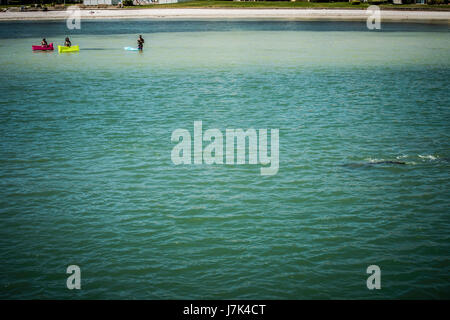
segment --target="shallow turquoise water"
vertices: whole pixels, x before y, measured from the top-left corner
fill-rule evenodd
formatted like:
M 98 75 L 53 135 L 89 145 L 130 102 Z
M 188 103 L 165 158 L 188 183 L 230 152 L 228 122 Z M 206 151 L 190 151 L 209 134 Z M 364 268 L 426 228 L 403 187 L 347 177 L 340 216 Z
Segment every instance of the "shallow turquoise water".
M 0 298 L 137 298 L 160 299 L 187 298 L 252 299 L 361 298 L 450 298 L 449 234 L 450 100 L 448 85 L 450 74 L 449 29 L 426 25 L 384 25 L 383 32 L 368 32 L 358 23 L 134 21 L 84 22 L 81 30 L 72 34 L 72 44 L 79 44 L 82 50 L 75 54 L 32 52 L 30 47 L 46 35 L 49 42 L 62 43 L 66 32 L 64 23 L 0 23 L 0 62 L 2 74 L 0 97 L 0 286 Z M 233 128 L 280 129 L 280 170 L 275 176 L 260 176 L 260 165 L 174 165 L 171 160 L 171 133 L 179 127 L 192 131 L 195 120 L 202 120 L 204 130 Z M 66 288 L 66 268 L 73 263 L 82 269 L 82 290 L 72 292 Z M 366 268 L 374 263 L 382 269 L 382 290 L 371 291 L 366 288 Z M 133 46 L 139 32 L 146 38 L 144 53 L 123 51 L 123 46 Z M 402 165 L 376 161 L 403 161 Z

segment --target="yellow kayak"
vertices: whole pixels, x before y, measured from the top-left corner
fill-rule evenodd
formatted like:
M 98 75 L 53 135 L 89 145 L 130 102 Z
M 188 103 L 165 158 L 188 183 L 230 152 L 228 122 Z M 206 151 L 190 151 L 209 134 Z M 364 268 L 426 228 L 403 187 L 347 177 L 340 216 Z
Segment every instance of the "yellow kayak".
M 70 46 L 72 47 L 60 46 L 58 44 L 58 53 L 69 52 L 75 52 L 79 51 L 79 47 L 78 45 Z

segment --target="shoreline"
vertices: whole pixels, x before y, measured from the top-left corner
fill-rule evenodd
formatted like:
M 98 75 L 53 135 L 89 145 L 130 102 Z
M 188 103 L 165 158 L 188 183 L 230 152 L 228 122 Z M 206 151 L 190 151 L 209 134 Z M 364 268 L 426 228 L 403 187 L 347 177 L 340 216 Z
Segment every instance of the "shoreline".
M 81 19 L 95 20 L 132 19 L 286 19 L 304 21 L 366 21 L 369 14 L 363 9 L 358 10 L 352 9 L 301 9 L 247 8 L 208 9 L 194 8 L 186 8 L 168 9 L 163 8 L 159 9 L 120 9 L 116 10 L 106 9 L 80 9 L 80 15 Z M 408 10 L 380 10 L 382 22 L 410 22 L 433 23 L 450 23 L 450 11 L 430 11 Z M 66 11 L 63 10 L 59 11 L 0 12 L 0 21 L 17 21 L 62 20 L 67 19 L 70 14 Z

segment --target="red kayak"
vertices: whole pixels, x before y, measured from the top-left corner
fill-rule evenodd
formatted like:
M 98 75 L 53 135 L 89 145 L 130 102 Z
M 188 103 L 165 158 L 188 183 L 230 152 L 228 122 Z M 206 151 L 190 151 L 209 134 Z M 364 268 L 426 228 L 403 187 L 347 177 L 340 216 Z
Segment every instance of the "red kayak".
M 32 50 L 40 50 L 44 51 L 49 50 L 54 50 L 53 43 L 51 43 L 47 46 L 37 46 L 33 45 L 32 48 Z

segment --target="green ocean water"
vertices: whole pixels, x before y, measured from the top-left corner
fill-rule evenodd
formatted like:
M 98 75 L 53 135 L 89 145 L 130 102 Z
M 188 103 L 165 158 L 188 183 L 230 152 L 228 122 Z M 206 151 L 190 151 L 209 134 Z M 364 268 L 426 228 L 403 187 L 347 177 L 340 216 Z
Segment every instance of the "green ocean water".
M 0 23 L 0 193 L 0 298 L 5 299 L 332 299 L 450 298 L 450 231 L 449 202 L 450 136 L 450 52 L 448 27 L 421 25 L 385 25 L 381 32 L 367 31 L 361 23 L 164 21 L 83 22 L 81 31 L 66 31 L 64 22 L 28 23 Z M 203 121 L 203 130 L 236 128 L 279 129 L 280 167 L 276 176 L 260 176 L 261 165 L 173 165 L 171 133 L 180 128 L 193 132 L 194 121 Z M 82 50 L 74 55 L 30 51 L 43 38 L 60 45 L 67 33 Z M 73 264 L 81 266 L 82 290 L 66 289 L 66 267 Z M 381 290 L 366 289 L 366 268 L 373 264 L 381 267 Z M 143 53 L 123 51 L 124 46 L 134 46 L 139 33 L 146 39 Z

